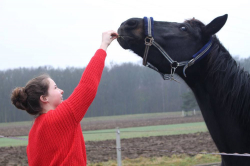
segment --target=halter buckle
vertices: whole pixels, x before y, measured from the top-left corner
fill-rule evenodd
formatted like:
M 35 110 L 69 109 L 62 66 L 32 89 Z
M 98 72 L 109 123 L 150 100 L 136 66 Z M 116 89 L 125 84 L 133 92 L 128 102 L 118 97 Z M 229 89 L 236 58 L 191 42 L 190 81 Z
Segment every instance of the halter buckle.
M 145 45 L 150 46 L 154 43 L 153 42 L 154 38 L 152 37 L 147 36 L 145 39 Z
M 174 77 L 175 72 L 177 68 L 179 65 L 180 64 L 176 61 L 174 61 L 170 64 L 171 68 L 171 71 L 169 79 L 170 80 L 172 81 L 173 80 L 179 83 Z
M 192 59 L 188 62 L 188 67 L 192 66 L 194 64 L 195 60 L 194 58 Z

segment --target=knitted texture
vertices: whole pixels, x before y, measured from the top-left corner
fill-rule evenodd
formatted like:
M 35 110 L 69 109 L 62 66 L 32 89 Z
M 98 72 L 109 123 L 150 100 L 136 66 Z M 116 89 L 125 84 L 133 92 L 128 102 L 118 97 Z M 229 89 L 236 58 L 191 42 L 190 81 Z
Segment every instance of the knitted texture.
M 94 99 L 96 95 L 99 83 L 100 82 L 106 56 L 106 52 L 102 49 L 98 49 L 86 68 L 83 74 L 79 83 L 72 93 L 69 98 L 62 102 L 55 110 L 51 110 L 46 113 L 41 115 L 35 119 L 34 123 L 29 133 L 29 136 L 27 150 L 27 154 L 29 166 L 57 166 L 61 165 L 74 166 L 83 166 L 87 164 L 87 159 L 85 145 L 81 127 L 80 122 L 84 116 Z

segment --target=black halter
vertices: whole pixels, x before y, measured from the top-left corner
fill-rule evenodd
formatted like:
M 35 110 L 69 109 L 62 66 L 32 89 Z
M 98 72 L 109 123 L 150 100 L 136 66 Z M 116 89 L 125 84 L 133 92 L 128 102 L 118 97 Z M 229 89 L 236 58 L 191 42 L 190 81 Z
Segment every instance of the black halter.
M 192 66 L 195 62 L 201 59 L 206 56 L 209 52 L 211 48 L 212 44 L 212 38 L 209 40 L 207 44 L 200 49 L 197 53 L 193 55 L 191 60 L 189 61 L 178 62 L 173 60 L 164 50 L 159 44 L 155 42 L 154 37 L 154 32 L 153 30 L 154 26 L 154 22 L 152 17 L 149 18 L 145 17 L 144 18 L 144 28 L 146 37 L 145 40 L 145 50 L 143 58 L 143 65 L 155 70 L 156 71 L 162 76 L 164 80 L 175 80 L 174 77 L 175 70 L 180 66 L 184 66 L 183 71 L 184 76 L 186 77 L 185 71 L 188 67 Z M 154 45 L 163 55 L 166 59 L 170 62 L 171 72 L 170 74 L 166 74 L 159 72 L 159 70 L 154 66 L 148 62 L 147 63 L 147 59 L 149 48 L 152 45 Z

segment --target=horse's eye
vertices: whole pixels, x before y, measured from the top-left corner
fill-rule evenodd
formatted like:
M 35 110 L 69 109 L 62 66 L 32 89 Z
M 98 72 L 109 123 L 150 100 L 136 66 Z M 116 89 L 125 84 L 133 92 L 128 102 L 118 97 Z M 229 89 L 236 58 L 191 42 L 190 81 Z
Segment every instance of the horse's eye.
M 180 29 L 183 31 L 187 31 L 187 28 L 184 26 L 183 25 Z

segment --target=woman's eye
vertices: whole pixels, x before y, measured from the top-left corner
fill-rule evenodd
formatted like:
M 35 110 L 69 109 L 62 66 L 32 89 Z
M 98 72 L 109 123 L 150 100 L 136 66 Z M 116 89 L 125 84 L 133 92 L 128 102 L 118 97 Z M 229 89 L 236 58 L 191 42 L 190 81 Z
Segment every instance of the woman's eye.
M 187 28 L 184 26 L 183 25 L 180 29 L 183 31 L 187 31 Z

